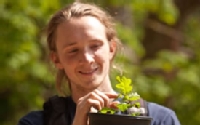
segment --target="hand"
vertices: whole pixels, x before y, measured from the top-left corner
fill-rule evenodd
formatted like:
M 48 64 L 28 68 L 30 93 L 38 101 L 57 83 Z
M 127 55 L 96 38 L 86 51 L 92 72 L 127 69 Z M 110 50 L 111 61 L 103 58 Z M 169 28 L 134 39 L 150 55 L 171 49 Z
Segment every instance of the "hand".
M 87 124 L 88 118 L 88 113 L 92 107 L 96 109 L 96 110 L 100 110 L 104 107 L 110 107 L 111 104 L 112 106 L 111 99 L 114 98 L 118 97 L 119 96 L 115 93 L 109 93 L 101 92 L 98 90 L 94 90 L 94 91 L 89 93 L 83 97 L 82 97 L 78 100 L 77 105 L 75 117 L 73 123 L 73 125 L 87 125 L 88 123 Z

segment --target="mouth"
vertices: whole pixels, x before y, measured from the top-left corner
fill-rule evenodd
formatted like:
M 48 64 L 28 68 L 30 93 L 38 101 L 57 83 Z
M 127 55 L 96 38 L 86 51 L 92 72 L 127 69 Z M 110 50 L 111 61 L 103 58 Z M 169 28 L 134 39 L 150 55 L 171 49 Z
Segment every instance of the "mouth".
M 79 71 L 80 74 L 85 75 L 91 75 L 97 71 L 98 69 L 99 68 L 95 68 L 91 70 Z

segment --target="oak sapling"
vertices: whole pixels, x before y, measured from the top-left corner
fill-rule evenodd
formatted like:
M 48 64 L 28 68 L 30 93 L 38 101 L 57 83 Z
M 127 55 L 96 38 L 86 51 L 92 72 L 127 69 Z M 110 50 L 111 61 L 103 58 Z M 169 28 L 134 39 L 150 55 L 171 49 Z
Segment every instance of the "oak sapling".
M 125 77 L 126 76 L 119 77 L 121 76 L 117 76 L 116 79 L 119 82 L 116 85 L 117 90 L 118 88 L 119 95 L 115 100 L 120 102 L 117 104 L 116 105 L 117 108 L 111 108 L 105 107 L 100 110 L 99 113 L 108 114 L 122 114 L 126 115 L 137 116 L 141 114 L 139 113 L 143 113 L 145 112 L 144 108 L 140 108 L 140 104 L 139 99 L 140 101 L 140 95 L 139 95 L 135 92 L 133 92 L 133 89 L 132 80 Z

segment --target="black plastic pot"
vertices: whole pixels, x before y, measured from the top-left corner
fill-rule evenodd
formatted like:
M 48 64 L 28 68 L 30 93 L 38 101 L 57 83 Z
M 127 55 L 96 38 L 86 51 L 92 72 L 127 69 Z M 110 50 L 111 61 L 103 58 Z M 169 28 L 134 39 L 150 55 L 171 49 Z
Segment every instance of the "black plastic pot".
M 146 116 L 132 116 L 124 115 L 110 114 L 94 113 L 89 113 L 89 121 L 90 125 L 149 125 L 151 124 L 151 120 L 152 120 L 150 117 Z

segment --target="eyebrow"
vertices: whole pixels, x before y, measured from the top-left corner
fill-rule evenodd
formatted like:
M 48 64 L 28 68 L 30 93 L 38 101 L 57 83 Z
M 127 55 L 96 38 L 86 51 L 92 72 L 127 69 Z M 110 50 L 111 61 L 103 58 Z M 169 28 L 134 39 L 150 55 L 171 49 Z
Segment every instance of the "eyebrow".
M 90 42 L 97 42 L 95 41 L 99 42 L 103 40 L 102 39 L 96 38 L 89 41 Z
M 67 44 L 66 44 L 63 46 L 64 48 L 70 46 L 72 46 L 78 43 L 74 42 L 71 42 Z

